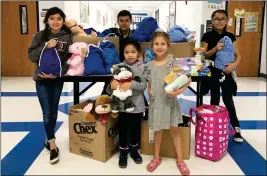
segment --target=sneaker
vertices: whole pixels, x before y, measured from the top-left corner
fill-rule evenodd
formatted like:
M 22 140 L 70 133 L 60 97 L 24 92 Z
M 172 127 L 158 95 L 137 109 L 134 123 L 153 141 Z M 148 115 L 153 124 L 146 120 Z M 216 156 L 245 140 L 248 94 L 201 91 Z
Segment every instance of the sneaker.
M 46 142 L 45 143 L 45 147 L 49 152 L 50 150 L 50 143 Z
M 234 140 L 235 142 L 242 143 L 243 141 L 243 137 L 241 135 L 241 131 L 240 127 L 235 127 L 235 131 Z
M 132 159 L 133 159 L 136 164 L 141 164 L 143 161 L 141 156 L 138 151 L 138 144 L 135 146 L 131 146 L 130 149 L 130 155 Z
M 119 167 L 122 168 L 126 168 L 127 166 L 128 151 L 129 150 L 122 150 L 121 148 L 120 152 L 119 163 Z
M 50 153 L 50 163 L 53 164 L 57 162 L 58 160 L 59 162 L 59 150 L 57 147 L 56 149 L 52 149 Z

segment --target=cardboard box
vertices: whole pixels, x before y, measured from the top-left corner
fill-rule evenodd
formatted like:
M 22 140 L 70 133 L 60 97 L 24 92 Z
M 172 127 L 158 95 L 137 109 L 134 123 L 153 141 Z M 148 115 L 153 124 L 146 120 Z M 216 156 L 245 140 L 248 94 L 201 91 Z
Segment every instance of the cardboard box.
M 154 155 L 154 135 L 153 131 L 149 130 L 150 129 L 147 123 L 147 121 L 142 122 L 141 133 L 141 154 L 152 155 Z M 164 130 L 163 135 L 160 153 L 160 156 L 163 157 L 177 158 L 176 152 L 174 146 L 172 138 L 170 134 L 169 130 Z M 179 128 L 179 132 L 181 136 L 182 148 L 183 159 L 187 160 L 190 158 L 190 154 L 191 134 L 191 128 L 189 127 L 177 127 Z
M 111 118 L 113 117 L 108 117 L 108 122 L 106 125 L 102 125 L 100 122 L 95 120 L 95 117 L 88 113 L 81 110 L 92 100 L 87 101 L 70 107 L 69 112 L 69 152 L 86 157 L 103 162 L 108 161 L 111 157 L 117 153 L 118 149 L 118 141 L 119 137 L 118 134 L 117 119 Z
M 73 42 L 84 42 L 88 44 L 91 44 L 98 45 L 99 42 L 105 39 L 103 38 L 105 37 L 97 37 L 87 36 L 89 37 L 85 36 L 87 37 L 81 36 L 74 36 L 73 38 Z M 119 54 L 119 37 L 107 37 L 106 40 L 110 40 L 115 46 L 115 47 Z
M 195 46 L 195 42 L 182 42 L 180 43 L 172 43 L 170 44 L 170 48 L 169 53 L 174 55 L 175 58 L 190 57 L 194 57 L 194 55 L 193 50 Z M 145 52 L 145 48 L 150 47 L 150 42 L 143 42 L 142 44 L 141 42 L 141 47 L 143 52 Z

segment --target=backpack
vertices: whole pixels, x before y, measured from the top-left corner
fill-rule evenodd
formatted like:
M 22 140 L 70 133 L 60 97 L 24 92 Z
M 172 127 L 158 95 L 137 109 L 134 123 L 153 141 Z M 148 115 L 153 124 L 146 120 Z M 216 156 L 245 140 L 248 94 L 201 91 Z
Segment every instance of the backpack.
M 171 43 L 186 42 L 187 42 L 188 38 L 187 40 L 187 35 L 189 35 L 189 32 L 184 30 L 183 28 L 177 25 L 174 25 L 168 32 L 168 33 L 170 40 Z
M 39 62 L 39 66 L 37 71 L 39 75 L 40 74 L 44 73 L 46 74 L 50 74 L 54 75 L 58 77 L 62 77 L 62 71 L 61 60 L 58 54 L 56 47 L 49 48 L 45 49 L 49 42 L 50 42 L 53 40 L 58 40 L 55 38 L 50 40 L 49 40 L 44 47 L 41 52 Z
M 150 42 L 152 38 L 152 35 L 158 27 L 157 21 L 152 17 L 146 17 L 139 23 L 138 28 L 134 31 L 130 37 L 133 41 L 134 40 L 141 42 Z
M 228 36 L 224 36 L 220 41 L 225 44 L 224 45 L 224 46 L 221 50 L 216 53 L 215 66 L 217 68 L 221 70 L 227 69 L 225 68 L 228 67 L 224 64 L 235 62 L 234 61 L 235 58 L 233 45 L 231 40 Z
M 107 73 L 107 74 L 111 74 L 111 69 L 113 65 L 121 63 L 120 62 L 120 60 L 119 55 L 116 49 L 114 44 L 110 41 L 105 38 L 104 39 L 104 40 L 99 42 L 99 46 L 102 50 L 101 55 L 104 62 L 104 66 Z M 112 33 L 109 34 L 112 35 Z M 106 36 L 107 37 L 110 35 Z
M 102 53 L 102 49 L 97 46 L 93 45 L 94 44 L 89 44 L 88 47 L 87 56 L 85 58 L 85 63 L 84 61 L 85 67 L 84 73 L 87 77 L 87 75 L 103 75 L 107 74 L 101 54 Z
M 213 161 L 217 161 L 223 157 L 227 153 L 228 145 L 229 133 L 228 129 L 229 117 L 227 109 L 225 107 L 217 105 L 202 105 L 198 107 L 190 109 L 190 113 L 191 119 L 193 111 L 196 115 L 196 123 L 192 122 L 196 126 L 195 139 L 195 156 L 209 160 Z

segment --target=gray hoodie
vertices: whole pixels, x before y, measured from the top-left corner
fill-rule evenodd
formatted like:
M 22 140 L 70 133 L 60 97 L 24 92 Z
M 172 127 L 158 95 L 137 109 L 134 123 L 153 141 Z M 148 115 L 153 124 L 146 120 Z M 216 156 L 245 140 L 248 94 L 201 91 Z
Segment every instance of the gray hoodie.
M 137 76 L 141 78 L 141 82 L 132 81 L 132 85 L 131 89 L 133 90 L 132 100 L 136 107 L 135 108 L 131 113 L 140 113 L 145 112 L 146 108 L 145 109 L 144 94 L 145 89 L 146 91 L 147 86 L 147 82 L 144 76 L 146 67 L 142 60 L 137 61 L 137 62 L 132 65 L 129 65 L 126 60 L 120 64 L 118 65 L 126 65 L 132 69 L 135 77 L 136 76 Z M 112 92 L 111 85 L 109 85 L 106 90 L 108 94 L 112 94 Z
M 70 56 L 69 51 L 69 46 L 73 43 L 71 34 L 68 33 L 63 30 L 62 30 L 55 34 L 54 35 L 51 31 L 48 37 L 48 40 L 55 38 L 59 39 L 58 40 L 57 48 L 58 54 L 61 60 L 61 62 L 63 73 L 65 73 L 66 72 L 68 68 L 67 61 Z M 44 33 L 43 29 L 42 31 L 40 31 L 34 35 L 32 42 L 29 48 L 28 49 L 28 57 L 31 62 L 36 64 L 36 67 L 34 75 L 34 80 L 42 80 L 42 78 L 38 77 L 37 72 L 38 65 L 41 52 L 45 45 L 45 41 L 42 41 L 42 36 Z

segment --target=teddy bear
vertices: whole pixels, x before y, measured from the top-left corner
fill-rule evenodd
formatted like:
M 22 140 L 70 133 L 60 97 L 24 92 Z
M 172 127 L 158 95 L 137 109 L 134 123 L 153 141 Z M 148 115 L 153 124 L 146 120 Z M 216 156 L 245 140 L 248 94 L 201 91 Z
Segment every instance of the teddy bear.
M 121 91 L 119 85 L 118 88 L 112 92 L 112 96 L 111 111 L 115 113 L 125 110 L 126 112 L 130 112 L 134 110 L 135 106 L 133 102 L 132 101 L 132 96 L 133 92 L 132 89 L 128 89 L 127 91 Z M 113 76 L 114 80 L 118 81 L 120 84 L 134 80 L 138 82 L 142 81 L 141 80 L 140 77 L 134 77 L 133 72 L 130 67 L 129 67 L 125 65 L 116 65 L 116 66 L 113 71 Z
M 66 74 L 66 75 L 73 76 L 79 76 L 83 74 L 84 72 L 84 59 L 85 59 L 88 47 L 88 46 L 86 43 L 82 42 L 76 42 L 69 46 L 69 52 L 73 54 L 71 56 L 68 60 L 67 63 L 69 66 L 69 68 Z
M 93 103 L 93 105 L 89 104 L 86 106 L 85 106 L 83 110 L 88 112 L 89 108 L 90 110 L 91 108 L 89 116 L 92 115 L 97 119 L 95 120 L 100 120 L 102 125 L 105 125 L 107 123 L 107 119 L 109 115 L 114 118 L 116 118 L 118 117 L 118 113 L 115 113 L 111 112 L 111 98 L 107 95 L 100 95 Z
M 93 31 L 93 33 L 92 31 L 90 35 L 88 35 L 85 31 L 83 25 L 78 25 L 76 20 L 72 19 L 68 20 L 67 21 L 66 19 L 65 24 L 70 30 L 74 36 L 92 36 L 96 37 L 97 35 L 97 33 Z

